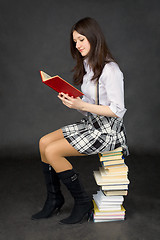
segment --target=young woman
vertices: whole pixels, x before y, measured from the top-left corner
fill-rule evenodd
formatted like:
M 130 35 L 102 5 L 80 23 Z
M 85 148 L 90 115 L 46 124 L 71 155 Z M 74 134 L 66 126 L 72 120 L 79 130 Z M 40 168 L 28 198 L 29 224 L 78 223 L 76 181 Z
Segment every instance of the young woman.
M 108 48 L 103 34 L 99 26 L 95 20 L 91 18 L 84 18 L 79 21 L 72 27 L 70 39 L 71 53 L 73 57 L 76 61 L 76 65 L 74 69 L 74 84 L 81 84 L 81 89 L 84 94 L 83 98 L 73 98 L 61 92 L 58 96 L 63 104 L 69 108 L 75 109 L 83 113 L 85 116 L 81 121 L 64 127 L 41 138 L 39 144 L 43 168 L 47 189 L 47 199 L 42 210 L 36 214 L 32 216 L 32 219 L 48 218 L 55 210 L 59 211 L 64 203 L 64 198 L 61 192 L 59 179 L 64 183 L 70 192 L 74 199 L 74 206 L 69 217 L 60 221 L 62 224 L 71 224 L 80 222 L 86 214 L 90 214 L 93 209 L 93 203 L 85 191 L 80 182 L 77 174 L 74 170 L 71 163 L 65 158 L 69 156 L 81 156 L 95 154 L 100 152 L 112 150 L 120 146 L 122 146 L 125 153 L 127 153 L 125 131 L 123 123 L 123 117 L 126 111 L 124 104 L 123 75 L 111 54 Z M 98 95 L 98 103 L 96 101 Z

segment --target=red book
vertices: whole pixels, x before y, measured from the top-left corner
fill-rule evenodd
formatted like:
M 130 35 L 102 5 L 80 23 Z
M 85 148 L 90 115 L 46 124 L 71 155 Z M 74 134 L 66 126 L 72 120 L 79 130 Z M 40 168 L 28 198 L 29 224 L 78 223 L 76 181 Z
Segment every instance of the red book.
M 45 73 L 46 72 L 40 71 L 41 79 L 42 77 L 42 82 L 44 83 L 59 93 L 62 92 L 69 95 L 69 96 L 73 96 L 74 98 L 79 97 L 85 94 L 83 94 L 83 93 L 76 88 L 74 87 L 66 81 L 57 75 L 52 77 Z

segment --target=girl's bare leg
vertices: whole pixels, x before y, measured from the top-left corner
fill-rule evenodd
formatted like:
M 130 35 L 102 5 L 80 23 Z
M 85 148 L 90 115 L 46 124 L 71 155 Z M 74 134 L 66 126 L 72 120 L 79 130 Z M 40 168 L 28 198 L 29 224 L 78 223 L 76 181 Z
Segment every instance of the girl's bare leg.
M 39 142 L 39 146 L 41 157 L 42 162 L 48 163 L 45 156 L 45 150 L 47 146 L 51 143 L 60 139 L 63 139 L 64 138 L 63 133 L 61 129 L 58 130 L 53 132 L 46 135 L 41 138 Z
M 36 219 L 47 218 L 51 216 L 53 212 L 57 209 L 59 209 L 63 206 L 64 202 L 64 198 L 60 190 L 60 185 L 59 178 L 54 170 L 47 164 L 46 165 L 47 161 L 45 155 L 45 150 L 47 146 L 51 143 L 60 139 L 63 139 L 63 134 L 61 129 L 60 129 L 41 138 L 40 141 L 39 145 L 40 147 L 40 151 L 43 163 L 42 166 L 45 181 L 46 185 L 47 194 L 47 198 L 43 207 L 42 210 L 37 213 L 31 216 L 34 221 Z
M 85 215 L 90 213 L 93 208 L 93 204 L 91 200 L 79 181 L 78 176 L 70 163 L 65 157 L 70 156 L 84 156 L 84 154 L 79 153 L 75 148 L 71 146 L 67 140 L 61 135 L 63 135 L 61 130 L 60 130 L 48 135 L 41 139 L 40 144 L 40 148 L 42 159 L 42 160 L 51 165 L 57 174 L 56 175 L 65 185 L 68 189 L 73 197 L 75 201 L 71 214 L 68 218 L 61 220 L 61 223 L 66 224 L 76 223 L 82 220 Z M 60 208 L 63 204 L 63 202 L 60 206 Z
M 60 223 L 67 224 L 72 224 L 80 222 L 84 217 L 87 214 L 91 214 L 91 213 L 93 209 L 93 202 L 85 191 L 79 180 L 78 176 L 72 167 L 71 163 L 64 157 L 71 156 L 83 156 L 85 155 L 78 152 L 78 151 L 71 146 L 65 138 L 58 140 L 51 143 L 46 147 L 45 152 L 45 156 L 48 163 L 53 167 L 61 181 L 62 181 L 69 191 L 74 199 L 74 206 L 69 217 L 60 221 Z
M 49 164 L 54 168 L 56 172 L 59 172 L 67 170 L 72 169 L 72 165 L 69 162 L 65 157 L 70 156 L 84 156 L 84 154 L 79 153 L 77 150 L 72 147 L 64 137 L 61 129 L 58 130 L 53 132 L 46 135 L 40 139 L 39 146 L 41 157 L 42 162 L 48 163 Z
M 62 139 L 57 140 L 53 142 L 53 141 L 49 144 L 48 145 L 45 149 L 44 155 L 47 162 L 49 164 L 54 168 L 57 173 L 72 169 L 72 165 L 70 163 L 65 157 L 74 156 L 85 156 L 85 155 L 78 152 L 75 148 L 71 146 L 65 138 L 60 138 Z

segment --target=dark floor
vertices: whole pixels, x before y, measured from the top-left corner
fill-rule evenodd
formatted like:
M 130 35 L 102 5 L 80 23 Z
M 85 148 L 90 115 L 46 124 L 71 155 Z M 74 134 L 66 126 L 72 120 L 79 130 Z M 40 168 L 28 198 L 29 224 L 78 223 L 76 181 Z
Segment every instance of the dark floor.
M 66 198 L 66 202 L 62 210 L 61 215 L 52 217 L 48 219 L 37 221 L 30 220 L 31 215 L 39 210 L 45 201 L 45 188 L 39 157 L 37 156 L 22 156 L 16 157 L 13 155 L 10 157 L 2 157 L 0 161 L 0 240 L 42 240 L 61 239 L 70 240 L 74 239 L 93 240 L 99 240 L 103 239 L 114 240 L 156 240 L 160 239 L 160 194 L 159 181 L 160 159 L 156 156 L 140 156 L 132 155 L 126 159 L 126 163 L 129 167 L 129 178 L 131 182 L 128 196 L 125 197 L 124 205 L 126 209 L 126 220 L 121 222 L 100 223 L 86 222 L 82 224 L 70 225 L 62 225 L 58 224 L 59 220 L 65 217 L 69 214 L 73 201 L 67 190 L 62 185 L 62 190 Z M 80 158 L 69 158 L 76 170 L 80 171 L 80 176 L 87 191 L 91 194 L 95 193 L 98 189 L 93 177 L 93 170 L 98 170 L 99 164 L 97 155 Z

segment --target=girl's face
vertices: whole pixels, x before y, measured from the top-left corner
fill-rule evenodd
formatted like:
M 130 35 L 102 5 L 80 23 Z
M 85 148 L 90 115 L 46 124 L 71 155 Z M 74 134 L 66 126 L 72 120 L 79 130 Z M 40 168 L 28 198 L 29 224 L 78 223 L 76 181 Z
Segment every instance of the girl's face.
M 83 56 L 87 56 L 87 55 L 89 52 L 91 47 L 89 42 L 87 38 L 83 35 L 79 34 L 77 31 L 73 31 L 73 40 L 76 44 L 77 51 L 78 50 L 81 54 Z

